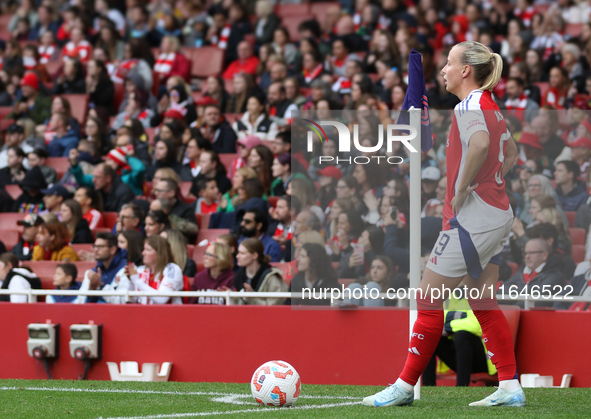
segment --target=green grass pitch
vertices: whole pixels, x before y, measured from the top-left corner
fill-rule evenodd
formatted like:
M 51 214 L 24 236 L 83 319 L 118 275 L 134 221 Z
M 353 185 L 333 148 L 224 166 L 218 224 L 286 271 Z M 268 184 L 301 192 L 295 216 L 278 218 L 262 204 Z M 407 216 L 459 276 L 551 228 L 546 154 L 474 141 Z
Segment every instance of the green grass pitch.
M 384 387 L 325 385 L 302 385 L 302 393 L 294 408 L 259 408 L 251 397 L 249 384 L 199 383 L 150 383 L 95 381 L 0 380 L 0 418 L 41 418 L 45 419 L 62 418 L 84 419 L 88 418 L 149 419 L 207 417 L 250 418 L 272 419 L 277 418 L 364 418 L 397 417 L 426 419 L 431 418 L 494 418 L 498 417 L 517 418 L 584 418 L 590 415 L 591 388 L 553 389 L 525 389 L 529 406 L 523 408 L 470 408 L 467 403 L 483 398 L 495 390 L 490 387 L 457 388 L 453 387 L 423 388 L 421 400 L 417 400 L 411 407 L 368 408 L 358 404 L 362 397 L 374 393 Z

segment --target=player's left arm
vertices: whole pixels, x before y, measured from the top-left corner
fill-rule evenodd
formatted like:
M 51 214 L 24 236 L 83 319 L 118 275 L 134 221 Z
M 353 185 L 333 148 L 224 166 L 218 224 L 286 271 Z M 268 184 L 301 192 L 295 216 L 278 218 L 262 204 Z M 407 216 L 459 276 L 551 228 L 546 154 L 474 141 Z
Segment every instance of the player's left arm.
M 451 203 L 453 212 L 457 214 L 465 197 L 477 188 L 479 184 L 471 185 L 482 166 L 487 158 L 490 141 L 489 133 L 481 130 L 474 133 L 470 138 L 465 163 L 458 188 Z
M 518 156 L 518 150 L 512 135 L 507 142 L 507 147 L 505 155 L 505 159 L 503 167 L 503 172 L 502 174 L 504 178 L 513 166 Z

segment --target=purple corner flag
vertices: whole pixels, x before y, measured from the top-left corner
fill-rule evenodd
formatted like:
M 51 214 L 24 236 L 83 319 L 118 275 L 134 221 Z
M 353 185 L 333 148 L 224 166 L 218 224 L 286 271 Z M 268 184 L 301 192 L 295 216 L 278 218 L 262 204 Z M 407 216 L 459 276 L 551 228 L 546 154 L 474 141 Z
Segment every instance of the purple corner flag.
M 421 118 L 422 129 L 421 130 L 421 148 L 424 153 L 433 147 L 433 143 L 429 117 L 429 108 L 422 63 L 422 55 L 413 48 L 409 55 L 408 74 L 408 86 L 402 107 L 403 111 L 408 110 L 413 107 L 422 109 Z M 406 111 L 401 113 L 397 123 L 402 124 L 410 124 L 409 115 Z

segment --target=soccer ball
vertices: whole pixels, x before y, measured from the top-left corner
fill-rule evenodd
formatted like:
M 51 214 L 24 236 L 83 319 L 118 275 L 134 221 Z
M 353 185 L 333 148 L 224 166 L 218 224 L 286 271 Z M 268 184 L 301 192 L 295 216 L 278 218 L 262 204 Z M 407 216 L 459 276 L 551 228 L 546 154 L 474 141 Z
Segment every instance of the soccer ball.
M 251 392 L 257 403 L 262 406 L 268 405 L 269 406 L 283 407 L 292 406 L 297 400 L 299 396 L 301 388 L 301 380 L 299 375 L 295 369 L 289 363 L 282 361 L 277 360 L 267 362 L 256 369 L 251 380 Z

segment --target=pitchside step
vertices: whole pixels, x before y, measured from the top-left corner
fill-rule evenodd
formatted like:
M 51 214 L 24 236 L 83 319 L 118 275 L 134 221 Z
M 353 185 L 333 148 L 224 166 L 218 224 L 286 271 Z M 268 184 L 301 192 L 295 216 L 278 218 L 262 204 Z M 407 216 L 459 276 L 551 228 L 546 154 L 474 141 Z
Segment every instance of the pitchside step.
M 107 364 L 112 381 L 143 381 L 164 382 L 168 381 L 171 372 L 172 362 L 164 362 L 158 373 L 159 364 L 155 363 L 146 363 L 142 364 L 142 373 L 139 372 L 138 363 L 134 361 L 123 361 L 120 363 L 121 369 L 120 373 L 117 363 L 111 362 L 107 362 Z
M 521 383 L 522 387 L 527 388 L 536 388 L 540 387 L 549 388 L 569 388 L 572 377 L 572 374 L 564 374 L 562 378 L 561 386 L 553 386 L 554 379 L 553 376 L 541 376 L 538 374 L 521 374 Z

